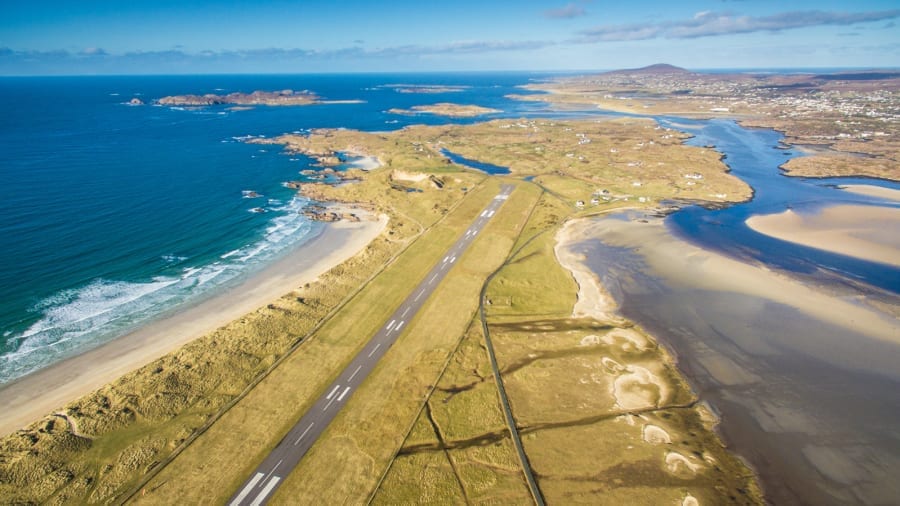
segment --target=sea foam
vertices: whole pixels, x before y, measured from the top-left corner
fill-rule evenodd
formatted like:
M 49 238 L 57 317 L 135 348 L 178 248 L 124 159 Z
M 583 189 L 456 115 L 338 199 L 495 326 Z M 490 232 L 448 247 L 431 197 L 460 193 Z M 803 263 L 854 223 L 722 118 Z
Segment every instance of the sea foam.
M 211 263 L 184 267 L 179 275 L 156 276 L 148 280 L 132 281 L 97 279 L 82 287 L 59 292 L 40 301 L 30 311 L 40 315 L 36 321 L 18 335 L 6 336 L 15 342 L 15 349 L 0 356 L 0 384 L 6 383 L 61 359 L 97 346 L 126 333 L 179 305 L 222 289 L 264 265 L 310 234 L 313 224 L 299 212 L 310 201 L 296 196 L 287 203 L 269 208 L 273 216 L 259 239 L 243 247 L 227 252 Z M 163 259 L 170 264 L 182 264 L 189 259 L 177 255 L 166 255 Z

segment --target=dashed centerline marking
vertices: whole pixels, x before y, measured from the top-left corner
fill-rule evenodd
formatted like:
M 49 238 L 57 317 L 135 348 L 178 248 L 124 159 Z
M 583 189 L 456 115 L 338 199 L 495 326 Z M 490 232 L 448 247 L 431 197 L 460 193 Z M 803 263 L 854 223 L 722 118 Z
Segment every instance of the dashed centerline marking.
M 418 301 L 423 294 L 425 293 L 425 289 L 422 289 L 417 295 L 414 300 L 414 301 Z
M 381 345 L 381 343 L 377 343 L 370 353 L 369 353 L 368 357 L 372 357 L 372 356 L 378 349 Z
M 284 459 L 282 459 L 278 461 L 278 462 L 266 476 L 260 484 L 261 485 L 269 478 L 282 463 Z
M 360 364 L 349 378 L 347 383 L 351 382 L 356 375 L 360 371 L 362 366 Z
M 294 443 L 294 446 L 298 445 L 299 443 L 305 436 L 313 426 L 314 422 L 307 427 Z
M 406 307 L 401 316 L 404 317 L 406 316 L 409 311 L 410 311 L 411 307 L 407 306 L 409 307 Z

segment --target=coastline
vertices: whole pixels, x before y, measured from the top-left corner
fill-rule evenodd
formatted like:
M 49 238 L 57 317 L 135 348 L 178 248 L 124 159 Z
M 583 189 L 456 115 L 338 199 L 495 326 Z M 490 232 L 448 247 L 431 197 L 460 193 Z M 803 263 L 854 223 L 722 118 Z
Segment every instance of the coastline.
M 897 317 L 889 306 L 864 297 L 844 297 L 761 266 L 738 261 L 692 245 L 674 236 L 660 219 L 639 220 L 635 216 L 629 221 L 584 219 L 572 221 L 557 248 L 570 249 L 588 239 L 601 240 L 603 247 L 587 249 L 603 259 L 586 254 L 582 267 L 596 273 L 594 279 L 620 284 L 616 301 L 621 314 L 644 328 L 675 355 L 679 370 L 725 420 L 718 428 L 728 445 L 749 461 L 761 478 L 768 499 L 776 503 L 805 500 L 824 504 L 839 500 L 860 503 L 865 498 L 882 497 L 892 486 L 876 484 L 890 475 L 891 460 L 876 443 L 877 434 L 864 443 L 846 437 L 858 423 L 879 427 L 878 416 L 865 412 L 892 409 L 860 400 L 860 407 L 847 410 L 857 397 L 879 398 L 897 378 Z M 827 406 L 829 417 L 820 419 L 810 414 Z M 859 469 L 872 469 L 874 479 L 860 474 Z M 842 452 L 849 445 L 857 445 L 854 454 Z
M 148 324 L 126 335 L 84 353 L 57 363 L 0 387 L 0 405 L 5 406 L 0 416 L 0 434 L 5 435 L 27 426 L 66 404 L 107 384 L 123 375 L 175 350 L 187 343 L 220 327 L 274 300 L 347 260 L 361 250 L 384 230 L 388 219 L 381 215 L 377 220 L 327 223 L 320 234 L 233 288 L 174 314 Z

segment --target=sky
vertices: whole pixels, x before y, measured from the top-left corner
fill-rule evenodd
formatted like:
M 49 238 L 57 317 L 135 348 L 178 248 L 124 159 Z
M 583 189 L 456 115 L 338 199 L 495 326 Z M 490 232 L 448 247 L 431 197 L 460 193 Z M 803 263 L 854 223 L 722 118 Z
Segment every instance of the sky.
M 786 0 L 517 0 L 375 0 L 285 1 L 213 0 L 33 1 L 5 2 L 0 17 L 0 75 L 377 72 L 526 70 L 543 71 L 606 70 L 667 63 L 691 69 L 885 67 L 900 68 L 900 3 L 896 0 L 829 1 Z

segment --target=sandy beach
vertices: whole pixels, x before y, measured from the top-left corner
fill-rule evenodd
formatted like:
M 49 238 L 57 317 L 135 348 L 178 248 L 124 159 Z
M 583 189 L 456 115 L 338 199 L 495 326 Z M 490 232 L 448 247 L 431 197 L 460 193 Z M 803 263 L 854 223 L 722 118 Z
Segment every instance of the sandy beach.
M 813 215 L 799 214 L 791 210 L 778 214 L 753 216 L 747 220 L 747 225 L 757 232 L 786 241 L 814 248 L 890 265 L 900 266 L 900 208 L 841 205 L 826 208 Z
M 7 434 L 35 421 L 79 397 L 83 396 L 123 375 L 175 350 L 183 345 L 236 319 L 310 281 L 359 252 L 385 229 L 388 217 L 359 221 L 327 223 L 319 235 L 237 286 L 175 314 L 148 324 L 136 331 L 84 353 L 24 377 L 0 388 L 0 434 Z

